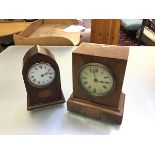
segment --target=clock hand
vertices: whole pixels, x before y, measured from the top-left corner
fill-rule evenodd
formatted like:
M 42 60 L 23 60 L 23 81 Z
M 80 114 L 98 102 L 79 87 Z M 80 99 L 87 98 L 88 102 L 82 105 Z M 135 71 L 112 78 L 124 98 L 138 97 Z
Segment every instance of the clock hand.
M 95 70 L 93 69 L 94 81 L 97 82 L 96 75 L 95 74 Z
M 95 80 L 95 75 L 94 70 L 93 68 L 93 76 Z
M 109 84 L 109 82 L 107 81 L 103 82 L 105 81 L 100 81 L 96 79 L 97 82 Z
M 105 83 L 105 82 L 97 80 L 97 82 L 104 83 Z
M 42 77 L 48 74 L 48 72 L 47 72 L 43 74 L 41 74 L 41 78 Z
M 94 68 L 93 70 L 94 82 L 96 82 L 105 83 L 105 82 L 97 80 Z

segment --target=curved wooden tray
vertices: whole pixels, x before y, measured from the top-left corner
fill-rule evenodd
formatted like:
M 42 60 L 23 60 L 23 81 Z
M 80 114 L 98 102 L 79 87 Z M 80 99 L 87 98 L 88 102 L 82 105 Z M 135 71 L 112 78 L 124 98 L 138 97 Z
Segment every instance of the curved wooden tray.
M 70 26 L 73 25 L 77 25 L 79 24 L 78 20 L 70 19 L 49 19 L 45 20 L 41 19 L 36 21 L 35 21 L 31 24 L 22 32 L 17 35 L 18 34 L 14 34 L 13 36 L 14 42 L 16 45 L 36 45 L 36 44 L 41 45 L 45 45 L 63 46 L 71 46 L 78 45 L 80 41 L 80 32 L 66 32 L 65 29 Z

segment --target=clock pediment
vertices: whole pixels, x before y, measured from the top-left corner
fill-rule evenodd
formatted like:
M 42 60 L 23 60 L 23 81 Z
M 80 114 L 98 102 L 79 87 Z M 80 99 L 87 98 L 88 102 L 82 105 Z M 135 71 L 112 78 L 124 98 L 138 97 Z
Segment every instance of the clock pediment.
M 122 46 L 110 45 L 99 44 L 91 43 L 82 43 L 74 52 L 74 54 L 88 55 L 100 57 L 111 58 L 124 60 L 128 60 L 129 48 L 129 47 Z

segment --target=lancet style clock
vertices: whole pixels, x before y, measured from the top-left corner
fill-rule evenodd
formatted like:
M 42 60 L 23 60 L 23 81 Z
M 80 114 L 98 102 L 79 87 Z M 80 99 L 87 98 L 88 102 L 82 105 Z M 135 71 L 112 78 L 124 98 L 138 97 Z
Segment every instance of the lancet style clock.
M 23 59 L 23 68 L 22 72 L 25 85 L 27 93 L 27 109 L 30 110 L 36 109 L 55 104 L 57 104 L 65 102 L 65 101 L 61 88 L 61 84 L 59 67 L 52 53 L 47 49 L 43 47 L 37 45 L 28 50 Z
M 122 122 L 124 105 L 125 95 L 122 91 L 122 87 L 128 58 L 129 48 L 127 47 L 111 46 L 107 46 L 99 44 L 87 43 L 83 43 L 72 53 L 73 85 L 73 93 L 70 97 L 67 102 L 67 107 L 69 111 L 74 112 L 102 120 L 109 120 L 115 123 L 119 124 Z

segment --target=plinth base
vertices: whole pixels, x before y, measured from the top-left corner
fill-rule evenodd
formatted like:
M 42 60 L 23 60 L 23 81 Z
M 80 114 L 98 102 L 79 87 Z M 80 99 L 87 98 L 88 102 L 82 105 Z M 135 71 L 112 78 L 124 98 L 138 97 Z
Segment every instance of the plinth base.
M 62 98 L 63 99 L 56 100 L 46 103 L 42 103 L 34 104 L 30 103 L 28 96 L 27 99 L 27 109 L 28 111 L 41 108 L 48 106 L 51 106 L 56 104 L 60 104 L 65 102 L 65 99 L 63 95 Z
M 106 120 L 110 121 L 114 123 L 121 124 L 123 116 L 124 106 L 125 98 L 125 94 L 123 93 L 121 93 L 119 104 L 118 108 L 110 107 L 111 106 L 106 106 L 99 104 L 98 104 L 91 102 L 79 99 L 73 97 L 73 95 L 71 95 L 67 102 L 67 108 L 69 111 L 81 114 L 87 116 L 102 120 Z

